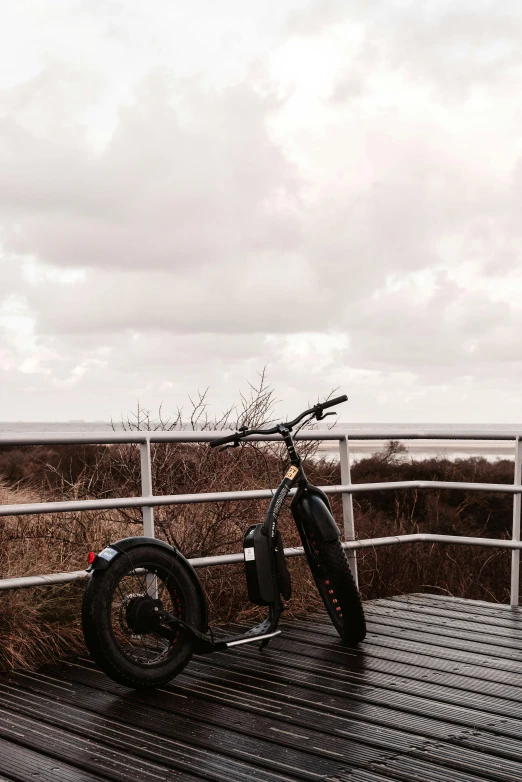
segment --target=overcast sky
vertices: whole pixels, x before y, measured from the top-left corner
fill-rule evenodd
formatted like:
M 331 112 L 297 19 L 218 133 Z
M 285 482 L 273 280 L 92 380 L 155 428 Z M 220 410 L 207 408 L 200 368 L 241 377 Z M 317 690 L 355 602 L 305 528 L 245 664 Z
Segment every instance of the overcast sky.
M 373 0 L 330 1 L 160 0 L 21 0 L 2 4 L 0 24 L 0 420 L 110 419 L 141 404 L 155 411 L 162 401 L 167 413 L 207 386 L 214 411 L 239 401 L 239 392 L 266 364 L 284 416 L 336 388 L 350 396 L 341 419 L 362 422 L 522 422 L 522 8 L 519 1 Z

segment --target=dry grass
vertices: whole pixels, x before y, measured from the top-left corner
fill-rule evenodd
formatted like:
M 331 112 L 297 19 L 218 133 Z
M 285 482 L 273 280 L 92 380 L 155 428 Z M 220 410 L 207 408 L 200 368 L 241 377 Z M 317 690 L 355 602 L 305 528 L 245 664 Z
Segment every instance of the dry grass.
M 511 552 L 505 550 L 434 544 L 417 544 L 412 546 L 369 549 L 359 552 L 359 568 L 361 588 L 366 599 L 418 591 L 439 593 L 468 598 L 505 602 L 509 601 Z M 378 492 L 355 496 L 354 504 L 357 536 L 363 538 L 422 532 L 503 539 L 511 537 L 513 497 L 507 494 L 457 491 L 433 491 L 401 490 L 390 492 Z M 391 443 L 387 453 L 361 460 L 352 470 L 352 481 L 357 482 L 428 480 L 507 484 L 513 482 L 514 462 L 506 459 L 491 462 L 479 457 L 453 460 L 437 457 L 414 462 L 406 457 L 397 443 Z
M 132 533 L 130 524 L 123 530 L 121 521 L 113 518 L 108 514 L 102 515 L 70 513 L 11 517 L 4 517 L 0 526 L 0 572 L 3 578 L 16 577 L 85 569 L 87 553 L 91 548 L 100 549 L 112 538 Z M 0 670 L 18 667 L 29 667 L 53 660 L 67 652 L 84 650 L 80 621 L 80 604 L 85 582 L 80 581 L 65 585 L 1 592 L 0 597 Z M 0 486 L 0 502 L 4 504 L 33 502 L 41 499 L 41 494 L 29 489 L 10 488 L 4 482 Z

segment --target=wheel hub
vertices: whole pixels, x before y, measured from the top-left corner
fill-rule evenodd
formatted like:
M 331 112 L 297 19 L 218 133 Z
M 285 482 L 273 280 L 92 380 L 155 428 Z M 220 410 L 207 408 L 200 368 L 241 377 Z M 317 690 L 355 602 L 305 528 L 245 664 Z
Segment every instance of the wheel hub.
M 143 594 L 141 595 L 132 595 L 126 604 L 125 613 L 126 622 L 133 633 L 142 635 L 153 632 L 160 626 L 160 619 L 158 615 L 162 607 L 161 600 L 155 600 L 149 595 Z

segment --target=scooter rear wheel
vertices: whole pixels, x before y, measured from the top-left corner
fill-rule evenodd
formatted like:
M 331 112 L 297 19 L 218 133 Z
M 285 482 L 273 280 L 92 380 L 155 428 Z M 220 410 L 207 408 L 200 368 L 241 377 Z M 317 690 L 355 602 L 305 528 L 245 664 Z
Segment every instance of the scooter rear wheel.
M 197 629 L 202 629 L 204 610 L 193 580 L 186 570 L 170 552 L 151 545 L 141 545 L 119 555 L 105 569 L 95 570 L 84 593 L 82 612 L 82 624 L 87 647 L 98 666 L 116 682 L 132 688 L 152 688 L 165 684 L 182 671 L 192 657 L 192 645 L 187 633 L 182 630 L 174 631 L 156 617 L 157 610 L 165 610 Z

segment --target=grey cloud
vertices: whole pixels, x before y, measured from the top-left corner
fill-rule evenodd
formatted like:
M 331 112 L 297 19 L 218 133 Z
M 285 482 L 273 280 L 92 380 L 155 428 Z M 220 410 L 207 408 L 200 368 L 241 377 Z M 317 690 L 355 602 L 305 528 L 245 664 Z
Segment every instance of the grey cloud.
M 307 36 L 314 37 L 321 33 L 324 29 L 333 24 L 346 20 L 346 8 L 343 3 L 337 2 L 334 0 L 319 0 L 319 2 L 314 2 L 310 5 L 296 10 L 289 14 L 284 27 L 285 33 L 289 36 Z
M 114 332 L 129 330 L 167 329 L 179 334 L 215 332 L 220 333 L 292 332 L 323 327 L 331 307 L 331 292 L 314 285 L 316 274 L 307 271 L 307 265 L 298 263 L 295 277 L 290 273 L 293 267 L 292 259 L 281 255 L 275 257 L 261 255 L 247 263 L 235 266 L 212 264 L 183 272 L 134 271 L 90 272 L 86 282 L 57 286 L 54 282 L 40 283 L 25 291 L 31 310 L 38 314 L 38 331 L 50 335 L 62 332 L 80 334 Z
M 291 202 L 297 195 L 298 174 L 268 137 L 264 125 L 265 116 L 278 105 L 271 97 L 261 98 L 246 84 L 231 87 L 218 95 L 202 91 L 196 81 L 177 82 L 164 73 L 152 73 L 138 91 L 135 105 L 120 110 L 118 127 L 106 148 L 97 157 L 81 137 L 81 126 L 43 136 L 19 123 L 12 113 L 0 120 L 0 163 L 3 173 L 0 185 L 0 205 L 4 226 L 4 240 L 7 250 L 22 254 L 36 253 L 42 262 L 71 267 L 106 266 L 164 268 L 224 261 L 232 256 L 238 258 L 251 247 L 264 250 L 289 247 L 298 243 L 299 225 L 289 208 L 286 212 L 274 206 L 281 194 Z M 37 114 L 46 95 L 46 85 L 72 77 L 66 69 L 58 76 L 56 68 L 37 78 L 41 89 L 25 88 L 25 95 Z
M 365 25 L 366 37 L 354 60 L 341 63 L 329 97 L 297 107 L 295 126 L 278 123 L 291 109 L 291 89 L 283 101 L 259 59 L 234 86 L 212 90 L 198 78 L 176 78 L 166 70 L 154 72 L 136 88 L 133 104 L 120 109 L 114 134 L 103 150 L 94 151 L 87 139 L 81 113 L 100 97 L 101 77 L 54 61 L 33 81 L 4 93 L 0 122 L 1 300 L 13 293 L 35 325 L 34 339 L 40 362 L 21 369 L 27 350 L 9 354 L 17 368 L 5 371 L 3 388 L 17 405 L 17 388 L 37 404 L 86 418 L 74 405 L 81 400 L 99 415 L 115 414 L 145 395 L 151 406 L 163 398 L 178 405 L 187 390 L 214 384 L 221 405 L 266 362 L 271 363 L 274 379 L 288 399 L 305 399 L 344 383 L 343 390 L 353 388 L 369 417 L 383 388 L 393 404 L 410 392 L 433 401 L 440 386 L 476 384 L 487 394 L 501 378 L 510 394 L 520 383 L 519 339 L 522 308 L 517 300 L 495 300 L 484 285 L 482 292 L 452 280 L 450 270 L 467 262 L 481 274 L 501 279 L 517 270 L 521 253 L 519 216 L 522 181 L 511 117 L 503 113 L 498 120 L 498 144 L 481 144 L 481 128 L 470 134 L 465 102 L 475 86 L 492 90 L 492 100 L 510 90 L 512 69 L 521 67 L 515 5 L 506 2 L 504 15 L 466 3 L 438 5 L 432 16 L 419 3 L 320 4 L 292 16 L 281 37 L 327 35 L 341 20 Z M 86 269 L 85 279 L 65 283 L 56 276 L 25 282 L 20 267 L 27 256 L 55 271 Z M 402 104 L 378 85 L 380 73 L 404 76 L 401 88 L 422 87 Z M 423 271 L 438 275 L 432 294 L 417 298 L 414 276 Z M 327 349 L 314 348 L 312 334 L 331 339 Z M 432 111 L 414 103 L 422 93 Z
M 443 105 L 450 104 L 452 108 L 469 98 L 476 87 L 491 90 L 492 96 L 508 98 L 519 87 L 522 53 L 522 18 L 517 0 L 506 0 L 500 4 L 492 0 L 483 3 L 449 2 L 441 0 L 435 6 L 416 2 L 399 3 L 386 0 L 354 3 L 349 19 L 364 26 L 365 34 L 363 43 L 348 65 L 339 75 L 332 91 L 333 101 L 350 101 L 371 93 L 373 86 L 366 81 L 371 66 L 380 65 L 384 71 L 402 70 L 428 92 L 437 89 L 437 100 Z M 318 5 L 300 14 L 300 25 L 294 25 L 291 30 L 296 35 L 314 34 L 314 24 L 320 32 L 323 26 L 315 22 L 322 14 L 324 21 L 347 21 L 348 17 L 343 3 L 326 3 Z
M 522 326 L 522 312 L 520 308 L 511 308 L 504 302 L 493 302 L 486 294 L 474 292 L 456 284 L 441 273 L 432 296 L 415 303 L 413 291 L 401 289 L 368 302 L 364 312 L 359 311 L 352 320 L 353 347 L 349 359 L 360 367 L 411 370 L 431 381 L 449 380 L 469 374 L 486 381 L 493 373 L 496 378 L 522 374 L 522 355 L 519 349 Z
M 396 24 L 385 48 L 391 67 L 406 67 L 414 79 L 434 84 L 440 88 L 439 99 L 443 102 L 454 99 L 463 100 L 469 97 L 472 89 L 478 86 L 499 91 L 506 89 L 510 92 L 509 77 L 520 70 L 522 51 L 521 41 L 522 27 L 519 5 L 515 0 L 508 0 L 501 5 L 491 0 L 481 4 L 451 4 L 449 8 L 441 4 L 435 13 L 430 9 L 411 5 L 408 12 L 400 18 L 400 23 Z

